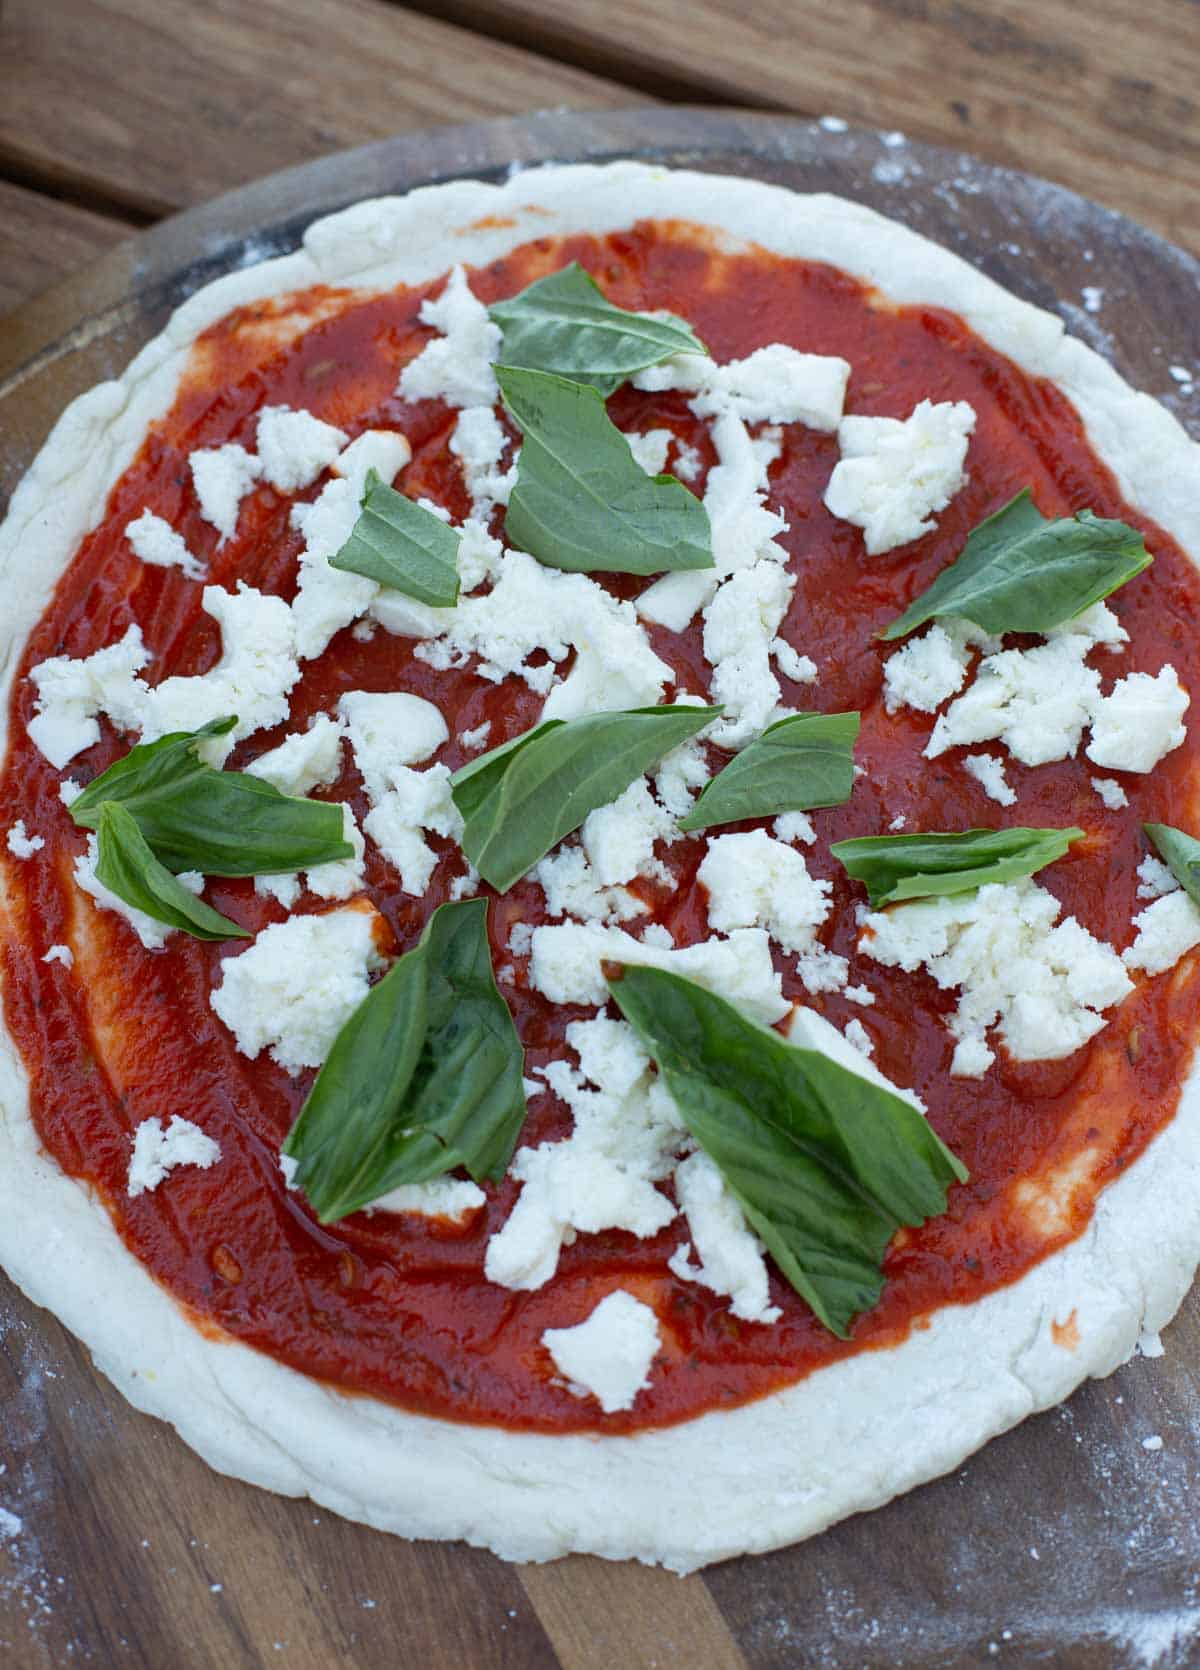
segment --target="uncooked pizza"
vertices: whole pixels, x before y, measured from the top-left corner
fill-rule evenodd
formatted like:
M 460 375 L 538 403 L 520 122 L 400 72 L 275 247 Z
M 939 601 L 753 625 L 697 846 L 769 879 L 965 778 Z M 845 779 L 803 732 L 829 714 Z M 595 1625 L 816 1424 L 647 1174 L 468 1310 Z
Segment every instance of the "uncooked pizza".
M 1200 456 L 1173 419 L 1045 315 L 906 229 L 847 201 L 629 164 L 549 168 L 365 203 L 311 226 L 300 252 L 229 275 L 196 294 L 125 372 L 69 407 L 14 497 L 0 536 L 5 743 L 0 850 L 4 1023 L 0 1079 L 0 1260 L 26 1291 L 71 1326 L 122 1390 L 224 1471 L 409 1536 L 462 1538 L 523 1560 L 582 1550 L 687 1568 L 798 1539 L 955 1465 L 980 1442 L 1119 1363 L 1177 1308 L 1200 1253 L 1200 1101 L 1191 1078 L 1200 991 L 1200 750 L 1187 723 L 1200 676 Z

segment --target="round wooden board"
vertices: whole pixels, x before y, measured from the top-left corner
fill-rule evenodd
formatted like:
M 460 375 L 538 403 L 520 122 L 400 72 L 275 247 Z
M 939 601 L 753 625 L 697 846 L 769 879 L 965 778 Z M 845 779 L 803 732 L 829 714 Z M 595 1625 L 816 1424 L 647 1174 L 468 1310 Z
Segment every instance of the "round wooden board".
M 214 1475 L 165 1428 L 125 1406 L 70 1335 L 0 1279 L 0 1508 L 20 1519 L 19 1532 L 0 1514 L 0 1660 L 24 1667 L 85 1663 L 179 1670 L 268 1665 L 294 1670 L 496 1667 L 603 1670 L 990 1665 L 994 1660 L 1092 1667 L 1191 1665 L 1200 1653 L 1200 1531 L 1189 1502 L 1200 1467 L 1200 1307 L 1194 1295 L 1166 1336 L 1166 1358 L 1133 1363 L 990 1445 L 957 1473 L 791 1551 L 725 1564 L 691 1580 L 582 1558 L 521 1570 L 461 1546 L 411 1545 Z M 0 500 L 7 497 L 66 401 L 124 366 L 182 299 L 217 274 L 294 246 L 308 221 L 356 199 L 467 175 L 491 177 L 541 161 L 636 156 L 861 199 L 961 253 L 1015 293 L 1050 309 L 1200 435 L 1200 349 L 1195 326 L 1200 263 L 1122 217 L 1045 182 L 889 136 L 776 118 L 679 109 L 547 115 L 403 136 L 277 175 L 153 228 L 0 325 Z

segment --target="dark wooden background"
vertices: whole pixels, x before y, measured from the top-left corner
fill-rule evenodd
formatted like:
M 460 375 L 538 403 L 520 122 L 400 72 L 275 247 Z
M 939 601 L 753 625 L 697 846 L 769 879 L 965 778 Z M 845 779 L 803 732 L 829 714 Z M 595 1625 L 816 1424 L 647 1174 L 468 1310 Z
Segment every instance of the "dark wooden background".
M 278 234 L 349 195 L 508 160 L 639 149 L 851 192 L 963 249 L 1022 295 L 1064 308 L 1069 323 L 1200 432 L 1197 389 L 1170 371 L 1200 372 L 1195 306 L 1200 268 L 1100 211 L 984 169 L 965 193 L 955 158 L 803 125 L 612 117 L 605 110 L 658 101 L 726 102 L 904 132 L 1067 183 L 1193 249 L 1200 247 L 1200 9 L 1194 0 L 978 5 L 939 0 L 848 0 L 840 6 L 717 0 L 443 4 L 424 12 L 378 0 L 218 0 L 201 8 L 175 0 L 0 0 L 0 307 L 17 309 L 0 327 L 0 498 L 68 395 L 119 365 L 158 323 L 187 277 L 228 259 L 228 240 L 259 224 Z M 214 1476 L 167 1429 L 132 1412 L 94 1371 L 84 1349 L 0 1280 L 0 1507 L 22 1520 L 16 1536 L 0 1535 L 0 1664 L 32 1669 L 81 1663 L 189 1670 L 248 1666 L 534 1670 L 791 1670 L 795 1666 L 1182 1666 L 1200 1662 L 1200 1538 L 1192 1498 L 1200 1467 L 1200 1310 L 1193 1301 L 1169 1333 L 1165 1361 L 1140 1360 L 992 1445 L 957 1474 L 797 1550 L 729 1564 L 689 1579 L 582 1558 L 520 1570 L 461 1547 L 411 1546 Z M 265 173 L 398 132 L 412 138 L 304 173 L 125 243 L 132 234 Z M 512 115 L 548 106 L 578 110 L 463 136 L 419 133 L 437 122 Z M 1106 290 L 1099 314 L 1082 304 L 1088 284 Z

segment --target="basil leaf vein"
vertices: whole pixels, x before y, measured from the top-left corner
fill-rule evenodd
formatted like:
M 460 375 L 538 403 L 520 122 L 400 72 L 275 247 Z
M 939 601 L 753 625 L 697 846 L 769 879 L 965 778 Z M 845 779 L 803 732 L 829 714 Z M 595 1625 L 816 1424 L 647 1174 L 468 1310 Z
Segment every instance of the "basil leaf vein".
M 96 830 L 104 805 L 119 803 L 131 814 L 157 859 L 170 871 L 198 870 L 208 875 L 237 876 L 294 871 L 353 856 L 353 848 L 343 838 L 343 813 L 339 805 L 284 795 L 264 780 L 245 773 L 215 769 L 199 757 L 198 745 L 208 737 L 226 734 L 237 722 L 233 716 L 210 722 L 196 731 L 172 733 L 148 744 L 139 744 L 94 780 L 72 804 L 69 811 L 77 826 Z
M 605 397 L 633 373 L 678 353 L 704 354 L 706 350 L 687 323 L 675 316 L 651 317 L 622 309 L 609 302 L 592 277 L 575 261 L 567 267 L 533 283 L 516 296 L 491 306 L 490 316 L 503 332 L 501 362 L 504 366 L 550 372 L 568 380 L 589 384 Z
M 962 893 L 988 884 L 1008 882 L 1031 874 L 1062 857 L 1085 832 L 1077 826 L 1063 829 L 1016 827 L 997 830 L 974 829 L 959 833 L 921 833 L 851 838 L 831 845 L 830 850 L 852 877 L 866 885 L 872 908 L 905 900 Z
M 227 919 L 189 891 L 166 866 L 158 860 L 140 830 L 132 813 L 116 800 L 104 803 L 98 815 L 96 879 L 116 896 L 158 922 L 205 940 L 252 937 L 242 927 Z
M 828 1329 L 845 1339 L 855 1316 L 876 1304 L 884 1286 L 881 1261 L 890 1239 L 902 1224 L 915 1226 L 945 1211 L 948 1186 L 967 1177 L 966 1170 L 912 1105 L 812 1049 L 795 1047 L 693 982 L 667 971 L 630 965 L 608 981 L 610 993 L 658 1065 L 685 1125 L 715 1165 L 784 1276 Z
M 609 419 L 601 397 L 594 388 L 540 371 L 498 366 L 495 373 L 507 408 L 524 433 L 515 484 L 505 516 L 509 540 L 547 565 L 575 572 L 604 571 L 648 575 L 677 570 L 710 569 L 714 564 L 709 516 L 699 498 L 669 474 L 649 478 L 634 459 L 628 441 Z
M 398 960 L 342 1027 L 282 1150 L 298 1162 L 295 1178 L 323 1222 L 332 1222 L 371 1203 L 399 1185 L 426 1182 L 462 1166 L 477 1181 L 503 1178 L 526 1114 L 523 1080 L 524 1055 L 512 1018 L 492 975 L 486 899 L 444 904 L 433 913 L 417 945 Z
M 431 606 L 446 607 L 458 602 L 459 588 L 457 558 L 461 535 L 429 510 L 383 482 L 375 470 L 368 471 L 361 512 L 347 541 L 329 561 L 332 568 L 358 573 Z
M 850 798 L 854 780 L 853 750 L 861 723 L 858 712 L 835 714 L 794 714 L 770 726 L 729 762 L 703 789 L 690 812 L 678 824 L 681 830 L 690 832 L 721 824 L 790 811 L 808 810 L 842 804 Z
M 589 812 L 608 804 L 669 751 L 721 715 L 721 708 L 671 705 L 548 721 L 470 762 L 451 777 L 451 794 L 465 821 L 461 847 L 480 874 L 499 891 L 507 890 L 559 841 L 581 825 Z
M 1066 518 L 1046 519 L 1034 504 L 1027 488 L 971 531 L 961 556 L 935 579 L 931 586 L 879 635 L 887 641 L 902 637 L 932 618 L 950 615 L 965 618 L 991 633 L 1044 632 L 1071 619 L 1143 571 L 1153 560 L 1138 532 L 1121 521 L 1098 518 L 1088 509 Z
M 1200 841 L 1171 826 L 1154 823 L 1143 824 L 1144 831 L 1181 886 L 1196 904 L 1200 906 Z

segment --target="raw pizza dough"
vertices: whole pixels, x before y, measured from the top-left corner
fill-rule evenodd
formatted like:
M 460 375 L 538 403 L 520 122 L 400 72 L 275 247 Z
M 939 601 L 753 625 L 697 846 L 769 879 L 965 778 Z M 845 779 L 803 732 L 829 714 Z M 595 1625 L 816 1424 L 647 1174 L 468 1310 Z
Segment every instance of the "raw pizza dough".
M 954 1467 L 984 1441 L 1128 1359 L 1142 1331 L 1162 1328 L 1183 1299 L 1200 1255 L 1200 1079 L 1193 1069 L 1174 1120 L 1099 1201 L 1086 1233 L 1013 1284 L 971 1305 L 946 1307 L 893 1351 L 864 1351 L 752 1404 L 630 1437 L 544 1436 L 430 1420 L 363 1397 L 345 1397 L 249 1348 L 204 1337 L 124 1247 L 102 1206 L 41 1153 L 28 1113 L 23 1068 L 10 1040 L 0 1030 L 0 1262 L 33 1300 L 54 1310 L 133 1404 L 168 1421 L 216 1469 L 408 1537 L 462 1539 L 514 1560 L 548 1560 L 575 1550 L 660 1563 L 676 1571 L 793 1542 Z M 319 283 L 368 289 L 430 282 L 457 262 L 483 266 L 534 236 L 615 231 L 649 217 L 691 220 L 785 256 L 824 261 L 866 280 L 893 301 L 944 306 L 1029 373 L 1052 378 L 1078 408 L 1094 451 L 1113 469 L 1123 494 L 1200 560 L 1200 452 L 1170 415 L 1044 313 L 1016 299 L 950 253 L 861 206 L 829 196 L 803 196 L 751 181 L 621 163 L 603 167 L 547 167 L 519 174 L 501 187 L 464 181 L 364 203 L 310 226 L 301 251 L 221 278 L 192 297 L 119 379 L 93 389 L 68 408 L 14 495 L 0 534 L 0 591 L 5 603 L 0 659 L 0 743 L 20 649 L 83 537 L 100 519 L 109 489 L 135 456 L 148 425 L 170 408 L 193 339 L 233 307 Z M 1075 1314 L 1077 1344 L 1056 1343 L 1053 1326 Z

